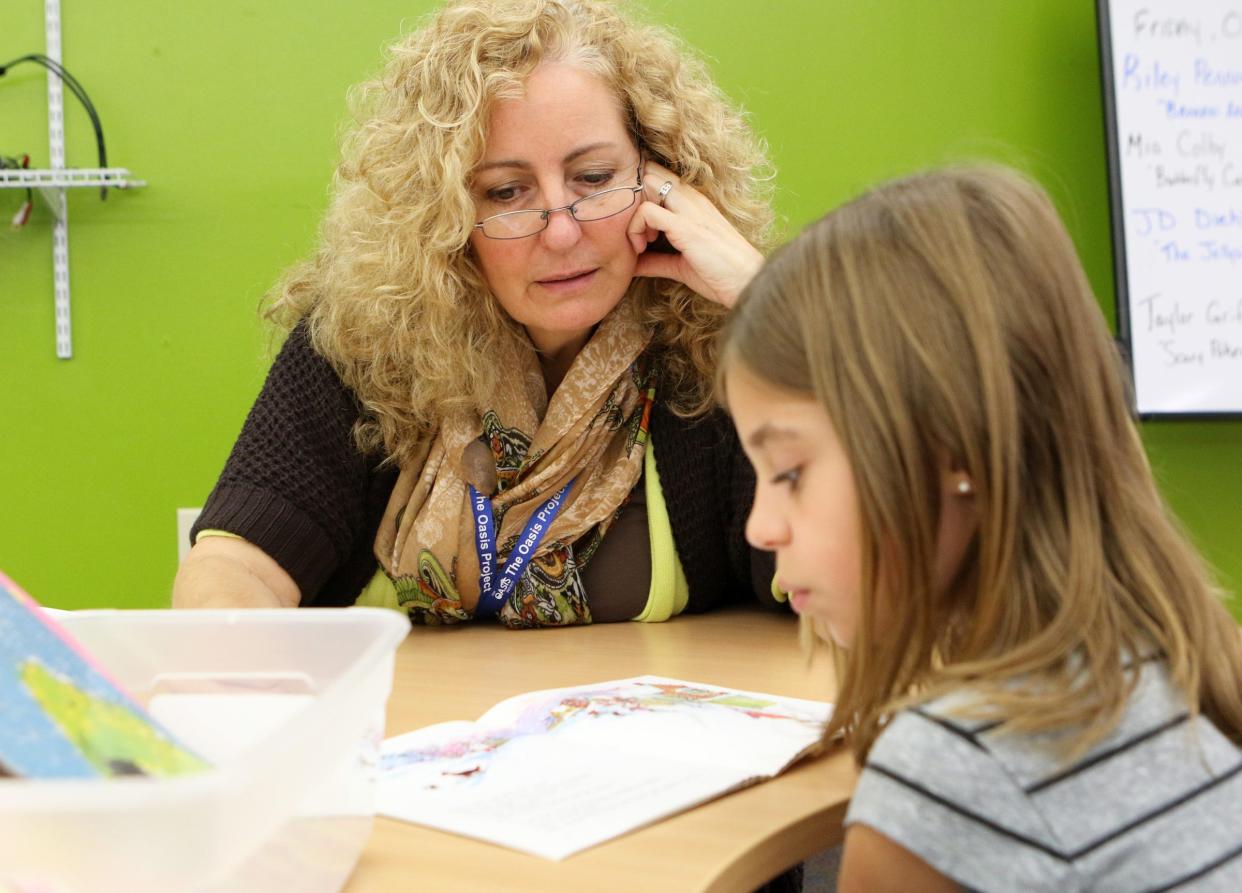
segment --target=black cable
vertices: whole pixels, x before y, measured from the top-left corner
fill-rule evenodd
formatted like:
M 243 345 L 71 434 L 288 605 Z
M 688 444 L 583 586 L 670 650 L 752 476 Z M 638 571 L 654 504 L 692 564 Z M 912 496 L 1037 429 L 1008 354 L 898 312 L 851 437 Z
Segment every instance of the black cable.
M 24 61 L 31 61 L 36 62 L 54 73 L 66 84 L 84 106 L 93 124 L 96 134 L 96 140 L 101 162 L 100 167 L 106 167 L 106 151 L 103 146 L 102 127 L 93 103 L 82 86 L 73 75 L 57 62 L 43 54 L 29 54 L 0 67 L 0 76 L 4 75 L 9 67 Z
M 99 159 L 99 167 L 107 168 L 107 158 L 101 122 L 93 104 L 81 83 L 59 63 L 44 54 L 34 53 L 19 58 L 5 65 L 0 67 L 0 77 L 13 65 L 27 60 L 41 65 L 61 78 L 62 82 L 67 85 L 85 108 L 94 128 Z M 107 188 L 101 185 L 101 199 L 106 199 Z
M 19 57 L 0 66 L 0 76 L 4 76 L 9 68 L 23 62 L 32 62 L 37 63 L 58 76 L 65 85 L 73 92 L 85 109 L 91 121 L 94 130 L 100 168 L 107 168 L 107 158 L 102 125 L 94 106 L 82 85 L 59 63 L 43 54 L 34 53 Z M 101 200 L 106 200 L 107 186 L 101 186 L 100 191 Z

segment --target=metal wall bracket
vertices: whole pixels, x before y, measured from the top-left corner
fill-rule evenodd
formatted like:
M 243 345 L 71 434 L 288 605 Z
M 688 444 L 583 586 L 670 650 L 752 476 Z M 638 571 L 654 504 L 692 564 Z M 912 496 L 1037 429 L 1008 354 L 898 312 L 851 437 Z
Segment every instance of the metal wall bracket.
M 50 167 L 46 169 L 0 169 L 0 188 L 36 188 L 54 214 L 53 235 L 53 268 L 56 347 L 57 358 L 68 359 L 73 355 L 69 278 L 69 252 L 66 189 L 80 187 L 112 187 L 121 189 L 145 186 L 144 181 L 134 179 L 128 170 L 121 168 L 70 169 L 65 167 L 65 152 L 62 81 L 50 70 L 47 74 L 49 152 Z M 60 0 L 45 0 L 45 25 L 46 55 L 57 63 L 61 62 L 61 27 Z

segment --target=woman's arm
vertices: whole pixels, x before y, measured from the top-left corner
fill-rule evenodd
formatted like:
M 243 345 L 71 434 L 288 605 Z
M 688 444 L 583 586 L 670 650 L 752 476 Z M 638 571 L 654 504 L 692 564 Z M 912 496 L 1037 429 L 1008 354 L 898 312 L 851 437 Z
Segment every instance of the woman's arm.
M 743 598 L 771 606 L 776 601 L 771 592 L 775 556 L 750 548 L 743 533 L 754 490 L 753 473 L 727 416 L 717 410 L 689 425 L 659 410 L 659 404 L 652 420 L 654 447 L 664 486 L 675 537 L 691 590 L 691 611 Z M 728 309 L 764 263 L 763 255 L 738 232 L 711 200 L 656 162 L 646 161 L 644 169 L 644 199 L 628 225 L 631 243 L 639 254 L 636 275 L 672 279 Z M 648 250 L 649 245 L 662 235 L 675 252 L 671 253 Z M 664 466 L 670 467 L 667 483 Z
M 193 536 L 205 530 L 225 531 L 241 538 L 208 536 L 196 541 L 174 583 L 174 606 L 274 606 L 316 602 L 342 568 L 353 568 L 355 554 L 370 556 L 371 503 L 378 480 L 371 470 L 372 461 L 358 452 L 351 432 L 360 412 L 356 400 L 329 363 L 312 348 L 305 322 L 291 332 L 271 368 L 261 392 L 249 414 L 225 466 L 194 527 Z
M 231 537 L 211 536 L 204 538 L 193 546 L 180 566 L 174 582 L 172 604 L 174 608 L 250 607 L 255 608 L 298 607 L 301 593 L 293 578 L 267 553 L 245 540 Z

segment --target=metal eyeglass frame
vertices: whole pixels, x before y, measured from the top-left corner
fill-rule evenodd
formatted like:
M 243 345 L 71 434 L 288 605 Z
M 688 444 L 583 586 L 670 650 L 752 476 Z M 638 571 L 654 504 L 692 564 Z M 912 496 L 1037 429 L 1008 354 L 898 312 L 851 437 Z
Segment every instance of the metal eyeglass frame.
M 640 158 L 637 169 L 637 187 L 615 187 L 588 194 L 567 205 L 550 209 L 523 209 L 490 216 L 475 224 L 474 228 L 479 229 L 486 238 L 505 241 L 531 237 L 545 230 L 549 226 L 551 214 L 560 211 L 568 211 L 573 219 L 579 223 L 594 222 L 615 216 L 634 206 L 635 196 L 643 190 L 643 179 L 642 175 L 643 159 Z M 606 194 L 628 190 L 632 194 L 630 204 L 606 215 L 584 220 L 577 216 L 576 209 L 580 204 Z M 516 236 L 492 236 L 483 228 L 488 222 L 502 218 L 533 214 L 540 214 L 543 225 L 534 231 Z

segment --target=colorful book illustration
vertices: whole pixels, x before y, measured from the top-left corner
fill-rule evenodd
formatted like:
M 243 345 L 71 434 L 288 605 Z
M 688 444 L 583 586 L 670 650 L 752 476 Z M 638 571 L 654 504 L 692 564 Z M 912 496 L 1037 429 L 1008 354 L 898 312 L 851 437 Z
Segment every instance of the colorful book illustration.
M 443 723 L 389 739 L 384 743 L 377 799 L 378 813 L 496 843 L 550 859 L 559 859 L 738 788 L 776 775 L 817 746 L 832 705 L 651 676 L 529 693 L 500 702 L 476 722 Z
M 175 740 L 27 595 L 4 574 L 0 573 L 0 723 L 0 773 L 33 778 L 83 778 L 128 775 L 172 776 L 207 769 L 209 764 Z

